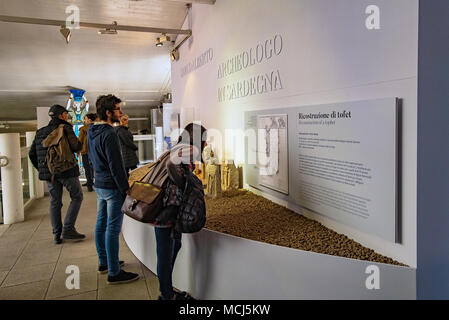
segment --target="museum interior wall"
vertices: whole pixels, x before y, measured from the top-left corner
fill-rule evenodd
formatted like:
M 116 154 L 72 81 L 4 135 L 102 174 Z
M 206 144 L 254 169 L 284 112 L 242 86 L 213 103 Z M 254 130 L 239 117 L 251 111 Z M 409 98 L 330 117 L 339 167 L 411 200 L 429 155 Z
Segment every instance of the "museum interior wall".
M 417 77 L 418 45 L 418 0 L 375 1 L 379 9 L 380 29 L 368 28 L 366 24 L 370 14 L 365 12 L 374 1 L 357 0 L 326 1 L 322 0 L 300 0 L 276 2 L 268 0 L 218 1 L 212 6 L 194 5 L 184 25 L 193 30 L 193 35 L 180 49 L 180 59 L 172 62 L 172 82 L 173 110 L 180 113 L 181 126 L 192 121 L 200 121 L 205 127 L 225 133 L 225 129 L 245 129 L 245 112 L 283 111 L 304 106 L 313 111 L 317 105 L 355 104 L 389 98 L 398 98 L 402 101 L 398 113 L 398 182 L 398 195 L 395 200 L 399 208 L 399 239 L 394 241 L 309 210 L 303 208 L 281 193 L 252 189 L 245 181 L 248 188 L 323 224 L 380 253 L 416 269 L 417 259 L 416 214 L 417 166 Z M 237 165 L 243 163 L 245 156 L 245 145 L 242 139 L 226 139 L 222 141 L 214 140 L 215 152 L 223 159 L 233 159 Z M 373 129 L 372 117 L 358 118 L 360 127 L 365 124 Z M 384 123 L 375 123 L 380 133 L 385 132 Z M 371 130 L 369 134 L 375 135 L 376 131 Z M 251 82 L 257 83 L 251 88 Z

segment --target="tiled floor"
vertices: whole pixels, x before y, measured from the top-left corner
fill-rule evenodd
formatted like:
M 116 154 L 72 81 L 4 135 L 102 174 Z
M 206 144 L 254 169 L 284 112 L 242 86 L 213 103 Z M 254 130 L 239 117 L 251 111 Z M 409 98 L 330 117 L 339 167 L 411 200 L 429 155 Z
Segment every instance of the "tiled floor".
M 89 192 L 83 186 L 84 198 L 76 225 L 78 231 L 86 235 L 86 240 L 78 242 L 65 242 L 61 245 L 54 244 L 49 215 L 49 198 L 38 199 L 25 213 L 25 221 L 12 225 L 0 225 L 0 300 L 9 299 L 63 299 L 92 300 L 101 299 L 114 300 L 137 299 L 142 300 L 157 299 L 159 293 L 158 278 L 142 264 L 138 260 L 128 248 L 122 236 L 120 238 L 120 259 L 125 260 L 124 270 L 140 274 L 140 280 L 128 284 L 110 285 L 106 283 L 107 274 L 103 275 L 97 273 L 98 263 L 94 240 L 94 229 L 96 218 L 96 192 Z M 68 290 L 66 286 L 66 281 L 70 274 L 66 274 L 66 268 L 70 265 L 78 266 L 80 273 L 80 288 Z M 68 194 L 65 190 L 62 210 L 64 215 L 70 201 Z

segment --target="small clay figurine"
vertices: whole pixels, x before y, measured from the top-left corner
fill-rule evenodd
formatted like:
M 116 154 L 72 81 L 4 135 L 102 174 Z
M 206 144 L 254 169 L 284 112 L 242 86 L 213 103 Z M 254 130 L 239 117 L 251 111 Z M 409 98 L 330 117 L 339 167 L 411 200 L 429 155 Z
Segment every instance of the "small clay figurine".
M 207 144 L 203 151 L 203 160 L 206 166 L 206 184 L 207 186 L 206 191 L 206 195 L 213 198 L 220 196 L 222 191 L 221 186 L 221 169 L 218 160 L 215 156 L 211 146 Z
M 222 185 L 222 189 L 225 190 L 234 189 L 238 189 L 239 187 L 239 171 L 236 167 L 233 160 L 229 160 L 228 163 L 223 162 L 223 170 Z

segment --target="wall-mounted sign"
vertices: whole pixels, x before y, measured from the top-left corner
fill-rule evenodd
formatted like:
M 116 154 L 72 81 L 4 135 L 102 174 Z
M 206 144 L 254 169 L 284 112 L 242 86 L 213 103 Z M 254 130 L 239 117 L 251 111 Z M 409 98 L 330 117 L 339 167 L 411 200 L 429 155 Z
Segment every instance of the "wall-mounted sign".
M 288 120 L 288 150 L 288 157 L 288 196 L 277 194 L 282 198 L 315 212 L 363 231 L 377 235 L 393 242 L 398 242 L 398 181 L 397 177 L 398 165 L 397 98 L 384 99 L 279 109 L 245 112 L 245 129 L 257 128 L 270 119 L 274 119 L 273 114 L 285 113 Z M 248 184 L 273 194 L 273 189 L 285 193 L 282 188 L 273 187 L 273 180 L 267 181 L 260 171 L 259 165 L 247 164 L 245 172 Z M 270 144 L 264 143 L 262 135 L 258 134 L 257 152 L 267 152 L 263 147 L 269 148 Z M 273 145 L 273 152 L 281 150 L 276 146 L 281 146 L 279 136 Z M 248 146 L 248 152 L 252 152 L 254 147 Z

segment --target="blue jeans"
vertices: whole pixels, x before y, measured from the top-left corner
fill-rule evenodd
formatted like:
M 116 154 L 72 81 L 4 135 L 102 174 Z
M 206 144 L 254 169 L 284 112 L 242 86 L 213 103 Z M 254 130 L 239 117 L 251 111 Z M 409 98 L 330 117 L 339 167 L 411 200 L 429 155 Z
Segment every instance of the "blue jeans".
M 111 276 L 115 276 L 120 272 L 119 257 L 119 235 L 121 231 L 123 219 L 123 214 L 121 210 L 125 197 L 118 189 L 108 189 L 96 188 L 98 209 L 97 214 L 97 221 L 95 231 L 95 242 L 100 265 L 108 266 L 108 274 Z
M 173 227 L 165 228 L 161 228 L 155 227 L 155 231 L 157 252 L 157 273 L 159 281 L 161 295 L 164 300 L 168 300 L 171 299 L 174 293 L 172 285 L 172 274 L 174 266 L 175 261 L 178 253 L 181 247 L 181 239 L 173 239 L 171 235 Z

